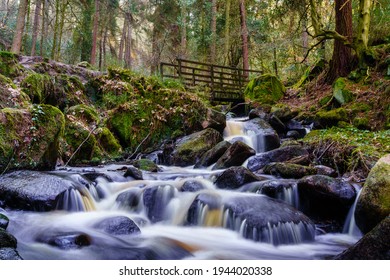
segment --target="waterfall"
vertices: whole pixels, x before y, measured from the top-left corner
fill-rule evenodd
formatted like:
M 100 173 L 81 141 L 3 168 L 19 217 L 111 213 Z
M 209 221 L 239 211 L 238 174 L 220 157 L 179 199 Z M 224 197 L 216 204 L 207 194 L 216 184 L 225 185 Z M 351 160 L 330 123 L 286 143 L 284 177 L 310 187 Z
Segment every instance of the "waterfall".
M 262 135 L 256 135 L 253 131 L 245 129 L 245 123 L 240 119 L 237 119 L 233 120 L 228 120 L 226 123 L 226 127 L 224 131 L 224 139 L 229 142 L 233 142 L 234 141 L 239 140 L 243 142 L 252 148 L 257 152 L 261 152 L 264 150 L 263 139 Z
M 349 211 L 345 222 L 343 228 L 343 233 L 348 234 L 352 236 L 358 237 L 362 237 L 363 235 L 359 228 L 357 226 L 355 220 L 355 216 L 354 216 L 357 203 L 362 190 L 363 189 L 359 187 L 361 186 L 354 185 L 354 186 L 357 191 L 356 199 L 355 200 L 352 206 Z

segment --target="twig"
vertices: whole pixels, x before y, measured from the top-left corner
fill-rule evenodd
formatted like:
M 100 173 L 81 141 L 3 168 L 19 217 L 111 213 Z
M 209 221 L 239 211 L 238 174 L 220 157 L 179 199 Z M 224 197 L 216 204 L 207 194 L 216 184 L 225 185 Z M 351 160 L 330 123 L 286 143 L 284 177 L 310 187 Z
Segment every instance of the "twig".
M 150 131 L 147 136 L 141 141 L 139 145 L 138 145 L 133 153 L 133 155 L 132 153 L 129 157 L 130 160 L 137 152 L 137 151 L 140 147 L 147 139 L 150 135 L 151 133 Z

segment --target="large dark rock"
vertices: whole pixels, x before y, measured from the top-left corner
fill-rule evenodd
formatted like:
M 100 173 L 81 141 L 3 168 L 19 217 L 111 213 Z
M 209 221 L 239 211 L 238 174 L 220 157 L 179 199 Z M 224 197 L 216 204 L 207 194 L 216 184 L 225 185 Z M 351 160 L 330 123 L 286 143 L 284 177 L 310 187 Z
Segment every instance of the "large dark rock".
M 217 162 L 218 160 L 226 151 L 231 145 L 231 143 L 226 141 L 220 141 L 216 146 L 204 153 L 200 160 L 195 164 L 194 168 L 198 168 L 207 167 Z
M 243 142 L 241 141 L 236 141 L 227 149 L 225 153 L 221 156 L 213 167 L 213 170 L 220 169 L 224 169 L 233 166 L 239 166 L 243 164 L 248 158 L 256 154 L 256 151 L 252 148 Z
M 346 260 L 390 260 L 390 216 L 385 217 L 379 224 L 368 233 L 355 244 L 348 249 L 343 252 L 335 257 L 335 259 Z
M 196 180 L 187 180 L 182 186 L 180 190 L 183 192 L 195 192 L 199 191 L 206 188 L 205 187 L 203 184 Z
M 116 235 L 125 235 L 141 233 L 139 228 L 130 218 L 123 216 L 116 216 L 118 217 L 113 217 L 107 218 L 97 223 L 96 223 L 94 227 L 103 231 L 109 234 Z
M 266 196 L 245 194 L 228 199 L 224 205 L 226 211 L 228 211 L 225 223 L 226 227 L 241 232 L 244 237 L 256 241 L 267 242 L 275 245 L 284 244 L 300 243 L 307 241 L 313 241 L 315 234 L 315 227 L 309 218 L 302 213 L 291 206 L 281 201 Z
M 206 152 L 212 148 L 217 144 L 223 140 L 221 133 L 214 129 L 210 128 L 194 133 L 183 138 L 177 142 L 171 156 L 170 163 L 173 165 L 185 167 L 184 166 L 194 165 L 202 156 Z
M 137 180 L 143 180 L 143 176 L 142 171 L 135 167 L 133 166 L 129 166 L 131 167 L 127 167 L 127 169 L 124 175 L 124 177 L 131 177 Z
M 366 180 L 358 200 L 355 213 L 356 223 L 363 233 L 366 233 L 374 227 L 382 220 L 390 214 L 390 154 L 379 160 L 371 170 Z
M 298 134 L 300 136 L 297 138 L 303 138 L 307 133 L 306 128 L 299 122 L 295 120 L 290 120 L 286 123 L 286 127 L 288 131 L 287 134 L 287 138 L 290 131 L 290 134 L 294 132 Z
M 79 249 L 83 247 L 90 246 L 92 241 L 90 236 L 82 232 L 62 232 L 58 233 L 42 233 L 37 239 L 38 242 L 46 243 L 47 244 L 65 250 L 75 249 Z
M 220 174 L 218 176 L 215 182 L 216 186 L 221 189 L 236 189 L 248 183 L 262 180 L 263 179 L 259 177 L 254 174 L 246 168 L 241 166 L 237 166 L 235 167 L 230 167 Z
M 316 174 L 317 170 L 316 169 L 312 167 L 289 163 L 281 162 L 274 162 L 267 165 L 263 168 L 263 173 L 268 174 L 284 178 L 292 178 L 297 179 L 301 178 L 305 176 L 312 175 Z
M 303 211 L 310 216 L 328 218 L 344 221 L 347 214 L 356 197 L 356 192 L 354 187 L 350 184 L 339 179 L 334 178 L 322 175 L 311 175 L 303 178 L 298 181 L 298 188 L 300 195 L 300 201 Z
M 278 133 L 273 129 L 269 123 L 264 120 L 260 118 L 256 118 L 245 122 L 244 125 L 244 129 L 246 134 L 250 135 L 254 138 L 255 135 L 256 142 L 254 147 L 257 152 L 264 152 L 272 150 L 278 148 L 280 145 L 280 141 Z
M 277 149 L 263 153 L 260 153 L 250 158 L 249 158 L 247 166 L 249 170 L 253 172 L 257 171 L 261 169 L 266 165 L 272 162 L 281 162 L 292 161 L 297 164 L 309 164 L 309 154 L 306 149 L 299 145 L 293 145 L 289 146 L 281 147 Z
M 5 206 L 16 209 L 40 211 L 49 211 L 55 209 L 57 204 L 57 198 L 61 193 L 80 186 L 84 186 L 89 183 L 82 177 L 78 175 L 76 175 L 65 177 L 58 176 L 52 173 L 39 172 L 35 171 L 16 171 L 4 175 L 0 177 L 0 199 Z
M 0 229 L 0 248 L 8 247 L 11 248 L 16 248 L 17 246 L 17 241 L 15 237 L 9 233 L 4 230 Z
M 175 188 L 169 185 L 164 185 L 160 186 L 156 186 L 145 189 L 143 193 L 143 203 L 145 207 L 147 215 L 150 221 L 154 223 L 162 221 L 166 217 L 164 216 L 166 207 L 170 200 L 174 197 L 175 193 Z
M 264 120 L 268 122 L 270 116 L 269 115 L 264 108 L 260 107 L 256 107 L 258 108 L 251 109 L 248 116 L 249 118 L 250 119 L 259 118 Z

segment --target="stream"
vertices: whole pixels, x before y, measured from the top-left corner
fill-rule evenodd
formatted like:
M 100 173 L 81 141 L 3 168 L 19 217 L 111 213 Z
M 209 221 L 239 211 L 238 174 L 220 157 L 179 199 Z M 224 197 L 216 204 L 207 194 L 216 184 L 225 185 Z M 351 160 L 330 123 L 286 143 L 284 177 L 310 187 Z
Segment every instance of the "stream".
M 143 171 L 143 180 L 138 180 L 123 176 L 123 165 L 109 165 L 88 168 L 75 167 L 63 168 L 50 172 L 75 183 L 75 187 L 63 193 L 57 200 L 57 210 L 45 212 L 6 210 L 10 223 L 7 230 L 17 238 L 18 242 L 17 250 L 23 259 L 39 260 L 66 259 L 72 260 L 81 259 L 196 259 L 200 260 L 217 259 L 264 259 L 277 260 L 296 259 L 300 260 L 313 259 L 329 259 L 356 243 L 361 238 L 361 234 L 354 223 L 352 206 L 342 233 L 327 233 L 318 227 L 299 211 L 300 203 L 296 184 L 292 179 L 273 199 L 261 193 L 251 183 L 236 190 L 218 189 L 213 182 L 221 170 L 203 169 L 195 169 L 191 166 L 185 168 L 159 165 L 160 171 L 155 173 Z M 230 120 L 225 131 L 225 140 L 231 140 L 238 137 L 260 153 L 263 148 L 262 139 L 243 129 L 239 120 Z M 274 176 L 267 175 L 268 180 L 277 180 Z

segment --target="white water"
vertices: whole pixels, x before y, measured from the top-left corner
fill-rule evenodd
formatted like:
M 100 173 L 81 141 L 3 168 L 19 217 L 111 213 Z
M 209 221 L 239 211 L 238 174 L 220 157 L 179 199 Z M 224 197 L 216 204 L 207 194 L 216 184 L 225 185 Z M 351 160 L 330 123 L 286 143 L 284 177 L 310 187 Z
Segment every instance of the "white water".
M 92 171 L 112 175 L 116 182 L 109 182 L 99 177 L 96 184 L 91 184 L 88 188 L 75 189 L 65 193 L 58 202 L 58 210 L 43 213 L 12 211 L 6 212 L 11 221 L 8 229 L 18 240 L 18 251 L 24 259 L 200 259 L 324 259 L 336 255 L 357 242 L 360 236 L 351 232 L 315 235 L 311 228 L 302 222 L 269 222 L 263 227 L 254 227 L 251 223 L 252 216 L 238 216 L 227 205 L 233 205 L 235 200 L 255 201 L 264 195 L 260 193 L 232 191 L 217 189 L 213 182 L 220 171 L 196 170 L 190 168 L 168 167 L 161 166 L 162 171 L 158 173 L 144 172 L 144 179 L 125 182 L 120 172 L 111 171 L 123 166 L 108 166 L 100 168 L 96 168 Z M 141 230 L 140 234 L 126 235 L 110 235 L 94 226 L 105 218 L 123 216 L 133 220 Z M 61 249 L 43 242 L 44 237 L 68 234 L 76 233 L 88 236 L 91 244 L 77 248 Z M 284 207 L 288 210 L 290 206 L 300 208 L 296 185 L 278 194 L 277 198 L 286 202 Z M 225 134 L 228 139 L 231 135 L 240 135 L 242 126 L 231 121 Z M 190 181 L 196 183 L 203 188 L 193 192 L 183 192 L 184 185 Z M 80 169 L 75 168 L 70 172 L 62 171 L 63 174 L 82 173 Z M 122 195 L 127 197 L 121 203 L 116 200 Z M 154 203 L 145 202 L 145 196 Z M 275 215 L 273 210 L 269 214 L 270 218 Z M 249 208 L 242 213 L 251 212 Z M 312 232 L 313 238 L 307 238 Z

